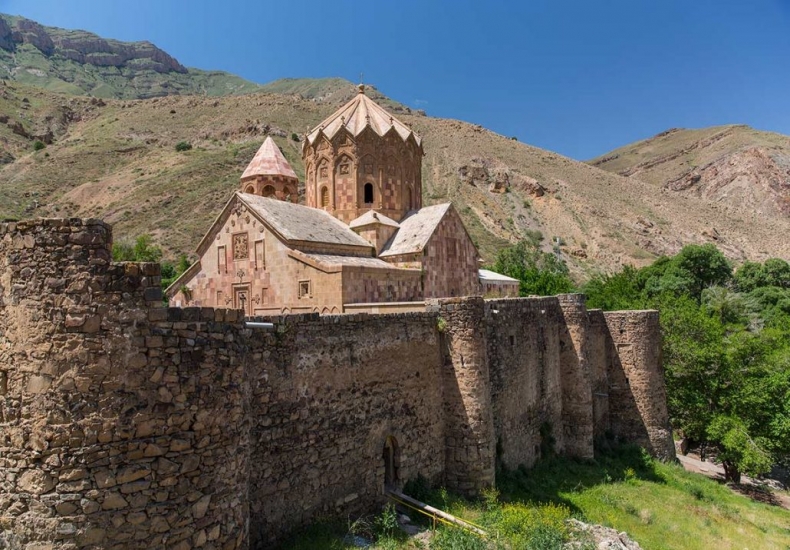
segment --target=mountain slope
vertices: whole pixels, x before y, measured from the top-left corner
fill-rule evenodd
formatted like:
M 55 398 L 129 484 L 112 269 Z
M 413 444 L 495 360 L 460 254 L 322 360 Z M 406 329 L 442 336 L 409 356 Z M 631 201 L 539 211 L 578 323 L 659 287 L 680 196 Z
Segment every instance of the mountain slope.
M 663 189 L 679 199 L 694 196 L 716 204 L 721 208 L 747 216 L 752 215 L 776 217 L 786 219 L 790 216 L 790 137 L 779 134 L 755 130 L 747 126 L 722 126 L 696 130 L 672 129 L 646 140 L 623 147 L 590 161 L 592 165 L 624 176 L 638 178 Z
M 283 78 L 261 86 L 260 92 L 288 95 L 297 95 L 303 98 L 319 103 L 324 103 L 338 107 L 349 101 L 357 91 L 357 86 L 342 78 L 332 77 L 328 78 Z M 366 94 L 378 103 L 393 113 L 400 114 L 404 113 L 408 114 L 425 115 L 423 110 L 413 110 L 409 107 L 385 96 L 373 86 L 366 84 Z
M 106 98 L 145 98 L 176 94 L 230 95 L 256 91 L 260 86 L 229 73 L 186 68 L 170 55 L 148 42 L 125 42 L 102 38 L 89 32 L 46 27 L 25 18 L 0 14 L 0 77 L 36 86 L 53 91 L 74 94 L 86 94 Z
M 178 96 L 140 100 L 106 100 L 62 95 L 10 82 L 0 88 L 0 140 L 6 164 L 0 167 L 0 217 L 54 216 L 93 216 L 115 223 L 117 239 L 151 232 L 170 255 L 191 251 L 237 185 L 242 172 L 267 134 L 273 136 L 300 177 L 304 177 L 299 145 L 289 137 L 323 120 L 336 106 L 294 95 L 256 94 L 213 98 Z M 398 115 L 425 138 L 424 179 L 425 204 L 453 201 L 485 257 L 491 259 L 497 249 L 524 236 L 527 231 L 542 231 L 548 250 L 555 243 L 578 277 L 597 269 L 614 269 L 625 263 L 644 264 L 659 254 L 676 252 L 685 243 L 709 241 L 715 226 L 717 243 L 734 259 L 762 258 L 768 255 L 790 256 L 790 243 L 775 236 L 788 234 L 790 224 L 784 217 L 754 216 L 727 211 L 694 196 L 682 197 L 637 179 L 624 177 L 507 138 L 466 122 L 405 114 Z M 33 151 L 34 135 L 52 142 L 43 150 Z M 194 146 L 191 151 L 176 153 L 174 144 L 187 140 Z

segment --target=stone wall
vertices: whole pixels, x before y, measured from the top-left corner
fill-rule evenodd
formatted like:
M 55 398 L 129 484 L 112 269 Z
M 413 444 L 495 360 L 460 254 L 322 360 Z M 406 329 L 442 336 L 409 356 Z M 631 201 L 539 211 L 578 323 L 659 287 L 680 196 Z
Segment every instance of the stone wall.
M 492 300 L 486 302 L 487 349 L 490 367 L 492 407 L 496 437 L 497 457 L 499 464 L 512 469 L 522 464 L 530 467 L 541 455 L 541 451 L 553 446 L 558 451 L 564 450 L 564 438 L 562 428 L 562 392 L 560 362 L 560 333 L 563 328 L 562 312 L 556 297 L 549 298 Z
M 384 501 L 385 463 L 382 454 L 388 437 L 394 439 L 396 447 L 395 486 L 420 474 L 435 482 L 444 481 L 444 426 L 442 412 L 442 368 L 435 314 L 408 313 L 376 316 L 360 315 L 332 316 L 303 315 L 278 318 L 275 332 L 254 334 L 250 341 L 250 370 L 253 466 L 250 479 L 251 533 L 253 544 L 262 544 L 285 529 L 301 525 L 319 517 L 363 512 Z
M 215 323 L 214 310 L 162 310 L 158 264 L 110 264 L 111 228 L 94 220 L 45 220 L 0 225 L 0 418 L 0 545 L 12 548 L 136 548 L 247 547 L 246 518 L 247 448 L 248 426 L 244 406 L 242 364 L 238 362 L 234 334 L 239 326 Z
M 158 265 L 110 263 L 111 229 L 100 221 L 72 219 L 0 224 L 0 546 L 12 548 L 268 548 L 288 530 L 323 517 L 368 512 L 383 502 L 385 482 L 397 486 L 418 475 L 470 495 L 495 482 L 496 465 L 531 465 L 547 448 L 579 456 L 591 456 L 594 438 L 608 434 L 641 444 L 665 459 L 675 456 L 667 416 L 657 312 L 587 312 L 583 296 L 490 300 L 474 297 L 432 300 L 423 312 L 376 315 L 289 315 L 273 318 L 271 332 L 248 327 L 237 309 L 162 308 Z
M 675 450 L 668 418 L 666 390 L 661 359 L 661 334 L 658 311 L 622 311 L 604 313 L 610 340 L 616 351 L 608 367 L 609 389 L 609 426 L 614 435 L 624 441 L 634 442 L 650 450 L 652 454 L 664 459 L 675 459 Z

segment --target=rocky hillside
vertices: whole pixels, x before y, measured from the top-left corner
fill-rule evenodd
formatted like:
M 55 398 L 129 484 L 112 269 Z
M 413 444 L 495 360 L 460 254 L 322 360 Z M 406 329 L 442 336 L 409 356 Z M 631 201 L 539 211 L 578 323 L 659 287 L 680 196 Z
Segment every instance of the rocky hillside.
M 648 182 L 680 200 L 690 197 L 701 198 L 721 209 L 747 217 L 788 219 L 790 215 L 790 137 L 779 134 L 759 131 L 746 126 L 722 126 L 696 130 L 672 129 L 645 140 L 620 148 L 591 161 L 592 165 L 614 173 Z
M 319 122 L 336 107 L 336 102 L 317 98 L 327 96 L 318 88 L 313 97 L 262 93 L 222 97 L 172 96 L 142 100 L 122 100 L 67 96 L 8 81 L 0 87 L 0 181 L 0 217 L 63 216 L 96 216 L 115 224 L 117 239 L 150 232 L 170 255 L 191 251 L 237 186 L 240 175 L 267 134 L 273 136 L 301 178 L 300 144 L 290 137 Z M 498 248 L 522 238 L 528 231 L 540 231 L 546 238 L 546 249 L 556 246 L 580 278 L 596 269 L 614 269 L 625 263 L 644 265 L 659 254 L 674 253 L 687 243 L 715 242 L 733 258 L 763 258 L 770 254 L 790 257 L 790 223 L 784 215 L 748 215 L 693 194 L 681 195 L 635 177 L 626 177 L 506 138 L 474 124 L 405 113 L 398 116 L 415 128 L 425 139 L 424 180 L 425 204 L 453 201 L 485 257 L 490 259 Z M 176 152 L 175 145 L 185 140 L 194 147 L 187 152 Z M 355 87 L 347 81 L 339 94 L 353 93 Z
M 0 14 L 0 78 L 10 79 L 54 91 L 73 94 L 85 94 L 105 98 L 146 98 L 176 94 L 226 95 L 251 92 L 258 89 L 258 85 L 227 73 L 186 68 L 170 55 L 149 42 L 137 42 L 131 43 L 102 38 L 89 32 L 46 27 L 25 18 Z

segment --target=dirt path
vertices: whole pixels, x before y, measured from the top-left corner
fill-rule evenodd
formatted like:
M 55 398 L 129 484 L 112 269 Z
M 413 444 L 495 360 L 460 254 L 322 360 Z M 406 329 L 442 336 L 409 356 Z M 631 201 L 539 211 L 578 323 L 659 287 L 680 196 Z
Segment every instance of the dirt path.
M 733 490 L 754 500 L 781 507 L 790 510 L 790 494 L 786 491 L 779 491 L 766 488 L 764 484 L 754 480 L 746 476 L 742 476 L 741 483 L 737 485 L 733 484 L 729 485 Z M 723 467 L 717 464 L 701 460 L 695 456 L 690 454 L 688 455 L 678 455 L 677 458 L 686 470 L 692 472 L 701 474 L 724 483 L 725 476 Z

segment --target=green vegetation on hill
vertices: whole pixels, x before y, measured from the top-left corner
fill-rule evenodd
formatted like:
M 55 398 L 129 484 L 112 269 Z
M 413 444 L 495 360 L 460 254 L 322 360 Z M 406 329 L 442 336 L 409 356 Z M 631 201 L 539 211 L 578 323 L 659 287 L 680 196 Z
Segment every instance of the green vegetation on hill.
M 129 43 L 100 37 L 85 31 L 46 27 L 23 18 L 0 14 L 0 78 L 9 79 L 55 92 L 106 98 L 135 99 L 177 94 L 219 96 L 249 93 L 259 90 L 258 85 L 226 72 L 185 68 L 169 55 L 148 42 Z M 10 32 L 15 30 L 23 29 L 15 38 Z
M 540 247 L 544 238 L 541 232 L 527 232 L 527 238 L 514 245 L 506 247 L 499 251 L 494 262 L 489 268 L 493 271 L 520 280 L 520 296 L 528 296 L 532 295 L 549 296 L 571 292 L 575 286 L 569 275 L 568 265 L 555 253 L 543 252 Z
M 659 308 L 664 336 L 664 363 L 671 423 L 678 433 L 704 445 L 715 445 L 729 480 L 739 481 L 741 471 L 755 476 L 767 472 L 774 463 L 787 459 L 790 454 L 790 264 L 780 259 L 770 259 L 763 263 L 746 262 L 736 271 L 714 245 L 696 246 L 691 244 L 674 257 L 665 257 L 642 269 L 626 268 L 614 275 L 596 277 L 584 287 L 589 307 L 599 307 L 607 310 Z
M 595 461 L 579 461 L 553 456 L 543 459 L 533 468 L 498 472 L 496 491 L 486 492 L 479 501 L 464 500 L 441 489 L 429 489 L 422 483 L 408 483 L 405 492 L 431 505 L 484 527 L 490 535 L 488 542 L 454 527 L 441 525 L 428 545 L 411 540 L 394 530 L 395 519 L 387 509 L 375 518 L 350 522 L 320 523 L 296 534 L 282 546 L 284 550 L 345 550 L 355 547 L 344 537 L 349 533 L 362 535 L 376 541 L 373 548 L 380 550 L 428 548 L 432 550 L 561 550 L 567 541 L 576 540 L 579 550 L 596 549 L 589 536 L 573 529 L 565 520 L 570 517 L 626 532 L 646 550 L 690 550 L 781 549 L 790 547 L 790 512 L 781 508 L 753 501 L 706 477 L 684 471 L 680 465 L 659 463 L 637 447 L 616 447 L 602 450 Z M 415 514 L 410 514 L 412 521 L 419 521 Z

